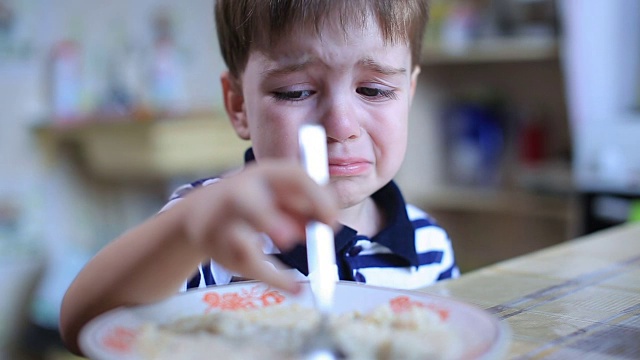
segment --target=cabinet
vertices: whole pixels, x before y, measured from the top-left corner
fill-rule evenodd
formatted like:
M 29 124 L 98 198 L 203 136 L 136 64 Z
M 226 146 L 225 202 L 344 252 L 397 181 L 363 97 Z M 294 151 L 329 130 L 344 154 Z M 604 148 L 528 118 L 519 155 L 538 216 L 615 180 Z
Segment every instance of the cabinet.
M 472 43 L 462 51 L 453 52 L 436 45 L 426 46 L 424 51 L 420 87 L 428 89 L 425 96 L 435 98 L 425 108 L 426 114 L 420 112 L 410 121 L 419 123 L 423 133 L 434 132 L 428 136 L 436 145 L 419 145 L 409 149 L 410 154 L 404 168 L 412 168 L 405 178 L 409 184 L 408 198 L 429 212 L 450 233 L 462 272 L 470 270 L 554 244 L 572 237 L 575 231 L 573 190 L 571 168 L 571 139 L 565 99 L 565 90 L 560 53 L 560 39 L 532 40 L 513 38 L 495 38 Z M 468 184 L 452 176 L 451 140 L 447 133 L 449 106 L 479 91 L 497 95 L 507 110 L 503 119 L 503 143 L 495 180 L 489 184 Z M 544 114 L 544 158 L 532 165 L 522 162 L 523 128 L 530 114 Z M 424 184 L 415 185 L 416 179 L 428 179 Z M 415 155 L 415 151 L 422 152 L 429 161 Z M 424 99 L 416 98 L 413 103 L 419 107 Z M 414 145 L 421 143 L 419 139 L 412 141 Z

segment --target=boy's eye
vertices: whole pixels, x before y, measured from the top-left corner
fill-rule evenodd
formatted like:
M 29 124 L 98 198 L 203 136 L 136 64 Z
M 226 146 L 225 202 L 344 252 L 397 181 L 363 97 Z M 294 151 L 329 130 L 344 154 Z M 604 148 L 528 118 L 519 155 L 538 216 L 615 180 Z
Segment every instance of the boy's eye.
M 392 90 L 388 90 L 376 88 L 366 87 L 358 87 L 356 90 L 357 93 L 368 98 L 380 98 L 397 99 L 395 92 Z
M 293 91 L 279 91 L 273 92 L 273 96 L 276 100 L 297 101 L 303 100 L 314 94 L 314 92 L 310 90 L 297 90 Z

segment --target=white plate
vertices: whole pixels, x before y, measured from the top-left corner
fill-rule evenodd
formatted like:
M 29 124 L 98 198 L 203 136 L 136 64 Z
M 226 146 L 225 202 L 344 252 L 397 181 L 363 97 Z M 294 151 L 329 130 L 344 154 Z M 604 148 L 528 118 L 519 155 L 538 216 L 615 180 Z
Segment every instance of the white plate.
M 115 309 L 96 318 L 84 327 L 80 335 L 80 347 L 85 354 L 92 359 L 107 360 L 125 360 L 142 359 L 136 351 L 136 337 L 141 326 L 146 323 L 167 323 L 186 316 L 204 314 L 214 311 L 223 311 L 244 308 L 258 308 L 280 303 L 298 303 L 304 306 L 312 306 L 313 302 L 307 283 L 303 283 L 304 289 L 300 295 L 294 296 L 269 287 L 261 282 L 245 282 L 188 291 L 158 303 L 150 305 Z M 338 314 L 357 310 L 366 312 L 384 304 L 394 304 L 398 306 L 425 306 L 438 312 L 445 321 L 450 324 L 464 346 L 462 359 L 495 359 L 504 357 L 507 349 L 509 332 L 506 326 L 484 310 L 468 304 L 451 299 L 414 291 L 405 291 L 359 284 L 352 282 L 339 282 L 336 288 L 334 313 Z

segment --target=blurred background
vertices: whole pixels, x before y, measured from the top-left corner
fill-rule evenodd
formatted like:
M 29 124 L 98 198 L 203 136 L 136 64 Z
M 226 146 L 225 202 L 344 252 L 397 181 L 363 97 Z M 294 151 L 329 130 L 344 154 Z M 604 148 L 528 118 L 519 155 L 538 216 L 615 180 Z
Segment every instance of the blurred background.
M 169 1 L 0 0 L 0 293 L 0 359 L 73 359 L 61 346 L 56 329 L 61 298 L 75 275 L 95 252 L 125 230 L 157 212 L 175 185 L 240 166 L 246 143 L 236 138 L 222 111 L 218 76 L 224 68 L 217 46 L 210 0 Z M 636 0 L 432 0 L 430 27 L 426 36 L 421 78 L 411 114 L 409 151 L 398 179 L 408 201 L 427 209 L 449 232 L 463 273 L 610 226 L 640 219 L 640 25 L 640 2 Z

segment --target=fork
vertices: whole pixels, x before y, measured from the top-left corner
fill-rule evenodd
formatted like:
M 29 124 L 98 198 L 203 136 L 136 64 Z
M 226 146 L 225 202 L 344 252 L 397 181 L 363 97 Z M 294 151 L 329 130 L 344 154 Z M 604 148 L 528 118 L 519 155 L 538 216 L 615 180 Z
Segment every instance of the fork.
M 314 331 L 309 336 L 303 346 L 302 352 L 304 360 L 331 360 L 344 359 L 345 355 L 340 349 L 332 335 L 331 328 L 329 322 L 329 314 L 322 312 L 320 316 L 318 325 Z
M 311 334 L 303 346 L 303 354 L 305 359 L 335 359 L 344 358 L 332 336 L 329 320 L 329 315 L 332 307 L 337 275 L 333 230 L 329 225 L 314 221 L 310 221 L 306 226 L 307 252 L 310 285 L 315 304 L 320 314 L 318 326 Z M 329 178 L 328 161 L 325 129 L 320 125 L 303 125 L 299 131 L 299 141 L 303 165 L 310 177 L 320 185 L 328 184 Z

